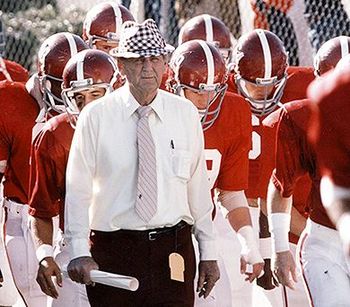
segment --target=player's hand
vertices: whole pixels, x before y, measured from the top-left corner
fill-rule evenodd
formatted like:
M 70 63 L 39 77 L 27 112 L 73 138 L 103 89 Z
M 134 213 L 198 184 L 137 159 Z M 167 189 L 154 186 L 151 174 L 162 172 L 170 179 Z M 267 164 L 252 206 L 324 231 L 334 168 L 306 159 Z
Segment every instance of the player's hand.
M 242 255 L 240 259 L 240 270 L 241 274 L 245 274 L 246 276 L 245 281 L 249 281 L 251 283 L 257 278 L 261 275 L 264 266 L 264 262 L 259 262 L 252 264 L 249 263 L 244 255 Z M 249 272 L 248 270 L 248 264 L 250 264 L 252 268 Z
M 85 256 L 83 257 L 76 258 L 72 260 L 69 262 L 67 269 L 69 276 L 73 281 L 84 284 L 89 285 L 90 285 L 94 282 L 91 281 L 90 275 L 90 271 L 93 270 L 97 270 L 99 269 L 98 265 L 94 260 L 92 257 Z
M 195 291 L 199 292 L 199 297 L 204 296 L 204 298 L 207 298 L 213 288 L 220 277 L 220 272 L 217 263 L 217 261 L 211 261 L 207 260 L 209 261 L 200 261 L 199 266 L 199 276 L 197 286 L 197 290 Z
M 56 277 L 56 282 L 59 287 L 62 287 L 62 276 L 61 271 L 59 267 L 52 257 L 46 257 L 40 262 L 36 280 L 38 283 L 42 291 L 47 295 L 52 297 L 56 299 L 58 298 L 58 293 L 55 285 L 52 279 L 52 277 Z
M 277 252 L 274 259 L 273 264 L 273 273 L 277 279 L 279 283 L 280 283 L 284 286 L 288 287 L 291 289 L 295 289 L 295 283 L 297 282 L 296 271 L 296 267 L 295 262 L 292 255 L 290 251 L 285 251 L 283 252 Z
M 257 285 L 261 287 L 266 290 L 271 290 L 279 286 L 277 279 L 274 276 L 271 270 L 271 259 L 264 259 L 265 264 L 264 265 L 264 274 L 260 277 L 257 280 Z

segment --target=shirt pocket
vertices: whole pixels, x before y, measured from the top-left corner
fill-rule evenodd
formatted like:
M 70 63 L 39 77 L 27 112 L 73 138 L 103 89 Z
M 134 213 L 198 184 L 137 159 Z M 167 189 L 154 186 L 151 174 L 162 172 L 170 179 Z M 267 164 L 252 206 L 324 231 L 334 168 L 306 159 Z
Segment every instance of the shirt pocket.
M 174 149 L 172 152 L 172 169 L 175 175 L 176 176 L 184 180 L 188 181 L 190 178 L 191 160 L 191 156 L 190 152 L 186 150 Z

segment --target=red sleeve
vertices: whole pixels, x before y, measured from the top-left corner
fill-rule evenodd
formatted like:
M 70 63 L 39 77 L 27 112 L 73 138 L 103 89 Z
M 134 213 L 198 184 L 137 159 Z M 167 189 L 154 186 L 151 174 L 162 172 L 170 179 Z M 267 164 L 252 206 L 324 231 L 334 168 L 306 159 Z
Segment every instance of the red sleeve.
M 248 187 L 249 163 L 248 154 L 251 148 L 252 137 L 251 134 L 252 132 L 251 115 L 249 107 L 244 101 L 241 108 L 240 116 L 232 121 L 231 127 L 237 128 L 237 134 L 235 139 L 230 139 L 224 140 L 227 144 L 225 153 L 220 170 L 217 187 L 222 190 L 233 191 L 246 190 Z
M 0 116 L 0 161 L 7 161 L 9 157 L 10 143 L 9 134 L 6 129 L 3 121 Z
M 338 110 L 323 110 L 321 105 L 320 124 L 320 137 L 317 143 L 317 155 L 321 165 L 321 171 L 323 175 L 327 175 L 331 177 L 335 184 L 345 187 L 350 187 L 350 130 L 349 126 L 350 118 L 349 111 L 350 113 L 350 108 L 346 109 L 347 106 L 336 108 Z M 333 107 L 337 105 L 337 101 L 331 101 Z M 349 105 L 349 100 L 345 102 Z
M 37 140 L 37 141 L 32 152 L 31 161 L 31 168 L 30 172 L 31 180 L 31 187 L 29 204 L 30 208 L 29 212 L 31 215 L 43 218 L 50 218 L 59 214 L 60 210 L 60 194 L 58 188 L 60 184 L 57 179 L 56 172 L 57 168 L 54 155 L 52 155 L 52 145 L 49 139 L 49 133 L 43 133 Z
M 300 158 L 302 153 L 297 133 L 297 129 L 287 113 L 282 111 L 279 124 L 278 125 L 276 143 L 276 167 L 272 175 L 272 180 L 277 189 L 281 191 L 283 197 L 288 197 L 292 195 L 298 178 L 306 173 L 305 169 L 304 169 Z
M 350 118 L 350 70 L 345 72 L 337 71 L 329 72 L 323 77 L 313 83 L 310 87 L 308 93 L 314 103 L 314 119 L 312 124 L 309 128 L 309 134 L 311 141 L 315 142 L 317 157 L 320 161 L 322 175 L 329 175 L 337 186 L 350 187 L 350 154 L 350 130 L 349 126 Z
M 5 66 L 7 71 L 11 77 L 12 80 L 18 82 L 25 82 L 29 79 L 29 75 L 27 70 L 19 64 L 15 62 L 7 60 L 4 60 Z M 4 74 L 0 71 L 0 80 L 6 80 L 6 78 Z

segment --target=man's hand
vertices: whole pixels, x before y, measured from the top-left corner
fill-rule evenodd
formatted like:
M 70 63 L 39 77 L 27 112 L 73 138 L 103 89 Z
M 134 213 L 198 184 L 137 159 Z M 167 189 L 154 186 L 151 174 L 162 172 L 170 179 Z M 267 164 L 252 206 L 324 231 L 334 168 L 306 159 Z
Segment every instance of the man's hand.
M 76 258 L 72 260 L 71 260 L 67 268 L 68 273 L 70 278 L 74 281 L 80 283 L 88 285 L 92 284 L 92 282 L 90 276 L 90 271 L 93 270 L 97 270 L 99 269 L 98 265 L 94 260 L 92 257 L 85 256 L 83 257 Z
M 42 291 L 47 295 L 52 297 L 56 299 L 58 298 L 58 293 L 53 281 L 52 282 L 52 277 L 55 276 L 56 278 L 56 282 L 58 286 L 62 287 L 62 277 L 61 270 L 52 257 L 46 257 L 40 262 L 36 280 L 38 283 Z
M 274 276 L 271 270 L 271 259 L 264 259 L 265 264 L 264 265 L 264 273 L 261 277 L 257 279 L 257 285 L 261 287 L 266 290 L 271 290 L 279 286 L 277 279 Z
M 274 266 L 273 272 L 279 282 L 280 283 L 284 286 L 288 287 L 291 289 L 295 289 L 294 284 L 297 280 L 296 273 L 296 266 L 292 255 L 290 251 L 286 251 L 282 252 L 277 252 L 275 255 L 274 263 L 273 268 Z
M 247 277 L 244 279 L 249 282 L 252 283 L 256 277 L 257 279 L 261 273 L 264 266 L 264 262 L 260 262 L 252 264 L 252 272 L 247 272 L 247 265 L 250 263 L 246 260 L 246 256 L 242 255 L 240 259 L 240 270 L 241 274 L 245 274 Z
M 219 280 L 220 276 L 219 267 L 218 269 L 217 261 L 200 261 L 199 266 L 199 277 L 197 285 L 197 292 L 199 292 L 199 297 L 204 296 L 206 299 L 215 285 L 215 283 Z

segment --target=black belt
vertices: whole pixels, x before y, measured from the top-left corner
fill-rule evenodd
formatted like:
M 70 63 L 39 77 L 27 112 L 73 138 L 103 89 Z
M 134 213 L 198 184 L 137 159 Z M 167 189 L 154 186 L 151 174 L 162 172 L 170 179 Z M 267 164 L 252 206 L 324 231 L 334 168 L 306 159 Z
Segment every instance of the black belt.
M 169 227 L 165 227 L 147 230 L 142 231 L 138 230 L 127 230 L 123 229 L 116 231 L 111 232 L 107 232 L 97 231 L 93 230 L 92 233 L 95 233 L 99 235 L 108 236 L 113 236 L 124 235 L 137 237 L 139 239 L 145 239 L 151 241 L 152 241 L 156 240 L 162 236 L 170 235 L 174 234 L 174 235 L 179 231 L 183 229 L 187 226 L 189 227 L 191 226 L 184 221 L 180 221 L 180 222 L 173 226 Z

